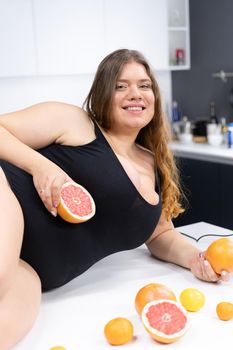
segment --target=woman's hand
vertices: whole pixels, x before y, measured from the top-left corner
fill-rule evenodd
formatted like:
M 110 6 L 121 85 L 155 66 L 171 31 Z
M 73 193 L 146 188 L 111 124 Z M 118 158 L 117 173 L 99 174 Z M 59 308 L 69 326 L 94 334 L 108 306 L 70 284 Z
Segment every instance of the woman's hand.
M 58 215 L 57 214 L 57 207 L 59 203 L 60 197 L 60 191 L 63 184 L 68 181 L 73 181 L 61 168 L 54 163 L 48 160 L 49 159 L 45 159 L 39 163 L 37 167 L 33 171 L 32 173 L 34 185 L 40 197 L 48 211 L 54 216 Z
M 215 273 L 210 264 L 205 258 L 205 253 L 203 252 L 199 252 L 192 260 L 190 269 L 193 274 L 198 278 L 205 281 L 212 282 L 219 282 L 223 281 L 225 282 L 229 280 L 230 276 L 228 272 L 226 271 L 222 271 L 221 275 Z

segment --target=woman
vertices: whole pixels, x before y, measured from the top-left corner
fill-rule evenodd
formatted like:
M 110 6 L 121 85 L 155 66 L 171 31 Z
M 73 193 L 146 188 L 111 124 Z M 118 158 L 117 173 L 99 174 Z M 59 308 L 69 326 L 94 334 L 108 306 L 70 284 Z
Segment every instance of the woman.
M 1 165 L 0 188 L 1 193 L 0 274 L 1 317 L 0 326 L 0 346 L 2 350 L 9 349 L 30 330 L 37 315 L 41 297 L 41 290 L 47 290 L 61 286 L 85 271 L 97 261 L 115 252 L 134 248 L 146 242 L 150 253 L 160 259 L 174 263 L 190 269 L 195 276 L 206 281 L 217 281 L 221 278 L 228 279 L 227 275 L 221 277 L 217 276 L 206 261 L 199 255 L 199 251 L 180 235 L 173 227 L 171 219 L 182 212 L 176 167 L 168 148 L 169 134 L 162 110 L 159 88 L 144 57 L 136 51 L 122 49 L 109 54 L 100 64 L 90 92 L 85 102 L 86 110 L 69 104 L 51 102 L 38 104 L 16 112 L 2 115 L 0 119 L 0 151 Z M 61 186 L 69 180 L 75 181 L 87 188 L 94 198 L 97 210 L 95 215 L 90 221 L 77 225 L 67 223 L 57 216 L 57 208 Z

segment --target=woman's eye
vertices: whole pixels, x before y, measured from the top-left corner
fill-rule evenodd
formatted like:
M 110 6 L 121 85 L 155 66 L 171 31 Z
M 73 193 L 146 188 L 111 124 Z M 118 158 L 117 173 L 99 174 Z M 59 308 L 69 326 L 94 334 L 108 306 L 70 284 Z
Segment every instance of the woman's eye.
M 116 86 L 116 90 L 124 90 L 128 87 L 125 85 L 121 84 L 117 84 Z
M 139 86 L 141 87 L 139 88 L 146 90 L 148 90 L 152 88 L 151 84 L 143 84 Z

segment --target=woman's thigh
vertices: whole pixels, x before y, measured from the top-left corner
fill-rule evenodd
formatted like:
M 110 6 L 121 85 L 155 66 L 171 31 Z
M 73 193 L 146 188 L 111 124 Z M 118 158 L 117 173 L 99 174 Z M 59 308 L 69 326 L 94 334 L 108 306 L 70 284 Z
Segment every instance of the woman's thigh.
M 4 173 L 0 167 L 0 281 L 3 282 L 2 279 L 5 275 L 10 277 L 11 274 L 18 265 L 22 242 L 24 229 L 24 225 L 23 214 L 19 203 L 16 197 L 12 191 L 8 183 Z

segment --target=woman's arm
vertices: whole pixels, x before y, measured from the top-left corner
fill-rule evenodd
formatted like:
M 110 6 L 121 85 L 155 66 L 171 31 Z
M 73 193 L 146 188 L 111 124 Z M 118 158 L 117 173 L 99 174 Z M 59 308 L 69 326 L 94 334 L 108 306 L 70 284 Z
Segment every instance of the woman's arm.
M 172 222 L 168 222 L 162 215 L 154 232 L 150 238 L 146 243 L 147 246 L 152 255 L 159 259 L 179 265 L 185 268 L 190 269 L 193 274 L 200 279 L 214 282 L 220 280 L 229 280 L 229 275 L 224 272 L 220 277 L 214 272 L 209 263 L 205 260 L 203 255 L 199 249 L 192 244 L 174 228 Z
M 17 166 L 31 174 L 36 188 L 47 209 L 56 215 L 56 207 L 59 200 L 60 187 L 66 181 L 70 180 L 67 174 L 55 164 L 35 150 L 44 147 L 52 143 L 56 143 L 72 145 L 78 145 L 90 141 L 93 137 L 94 131 L 90 120 L 84 111 L 78 107 L 62 103 L 49 102 L 35 105 L 20 111 L 6 114 L 0 116 L 0 158 L 9 162 Z

